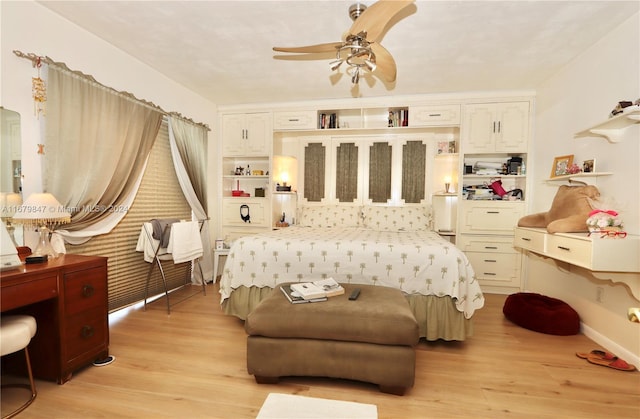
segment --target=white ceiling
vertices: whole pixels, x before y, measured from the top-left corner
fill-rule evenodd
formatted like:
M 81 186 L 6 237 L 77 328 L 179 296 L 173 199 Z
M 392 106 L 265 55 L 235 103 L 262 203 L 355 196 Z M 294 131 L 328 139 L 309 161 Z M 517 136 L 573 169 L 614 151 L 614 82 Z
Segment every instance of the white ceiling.
M 351 24 L 347 9 L 356 1 L 216 1 L 40 1 L 43 5 L 140 60 L 170 78 L 220 105 L 300 100 L 514 89 L 533 89 L 616 26 L 638 11 L 640 7 L 639 1 L 419 1 L 398 15 L 380 43 L 395 57 L 398 69 L 397 82 L 386 86 L 379 78 L 369 77 L 353 90 L 349 76 L 338 77 L 328 68 L 333 54 L 306 59 L 277 59 L 272 46 L 289 47 L 339 41 Z

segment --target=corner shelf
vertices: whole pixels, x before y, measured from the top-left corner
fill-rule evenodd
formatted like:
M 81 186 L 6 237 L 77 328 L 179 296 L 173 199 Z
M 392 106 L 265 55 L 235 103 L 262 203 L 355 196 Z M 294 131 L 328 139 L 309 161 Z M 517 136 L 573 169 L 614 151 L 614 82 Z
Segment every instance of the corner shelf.
M 637 123 L 640 123 L 640 105 L 633 105 L 635 106 L 628 107 L 626 111 L 603 122 L 595 125 L 587 129 L 574 134 L 574 138 L 600 136 L 605 138 L 612 143 L 616 143 L 620 141 L 623 131 L 630 126 Z

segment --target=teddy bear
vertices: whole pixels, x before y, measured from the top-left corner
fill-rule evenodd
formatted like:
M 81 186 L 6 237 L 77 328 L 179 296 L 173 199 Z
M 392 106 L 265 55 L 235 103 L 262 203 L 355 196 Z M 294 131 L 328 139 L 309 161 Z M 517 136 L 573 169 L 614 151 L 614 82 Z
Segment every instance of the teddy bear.
M 589 230 L 586 222 L 594 208 L 593 201 L 600 197 L 600 192 L 596 187 L 591 185 L 585 186 L 574 186 L 562 185 L 559 188 L 553 200 L 550 210 L 546 212 L 532 214 L 522 217 L 518 222 L 518 227 L 531 227 L 546 228 L 549 233 L 572 232 L 585 232 Z

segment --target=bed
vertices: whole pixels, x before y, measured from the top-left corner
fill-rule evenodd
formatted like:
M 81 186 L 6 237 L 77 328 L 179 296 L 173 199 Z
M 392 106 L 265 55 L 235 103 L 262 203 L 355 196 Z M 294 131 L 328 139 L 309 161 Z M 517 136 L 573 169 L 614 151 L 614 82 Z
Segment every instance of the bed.
M 472 314 L 484 305 L 484 298 L 472 267 L 464 253 L 448 241 L 429 229 L 429 215 L 424 207 L 381 207 L 317 206 L 302 209 L 296 226 L 239 238 L 232 245 L 223 270 L 220 286 L 221 305 L 225 313 L 244 319 L 255 306 L 282 282 L 305 281 L 331 277 L 339 282 L 394 287 L 404 292 L 420 327 L 420 336 L 428 340 L 464 340 L 473 334 Z

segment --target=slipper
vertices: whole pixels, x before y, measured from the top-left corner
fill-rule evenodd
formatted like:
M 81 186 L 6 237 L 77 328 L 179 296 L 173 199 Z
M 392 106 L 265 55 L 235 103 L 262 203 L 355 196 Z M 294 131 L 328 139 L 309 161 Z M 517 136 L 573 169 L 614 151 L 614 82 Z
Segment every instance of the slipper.
M 607 367 L 623 371 L 635 371 L 637 367 L 630 365 L 625 361 L 617 357 L 613 360 L 600 358 L 596 356 L 589 356 L 586 360 L 590 363 Z
M 600 358 L 603 359 L 610 360 L 614 361 L 618 359 L 616 356 L 608 352 L 600 350 L 593 350 L 589 353 L 581 353 L 577 352 L 576 355 L 580 358 L 584 359 L 588 359 L 590 357 Z

